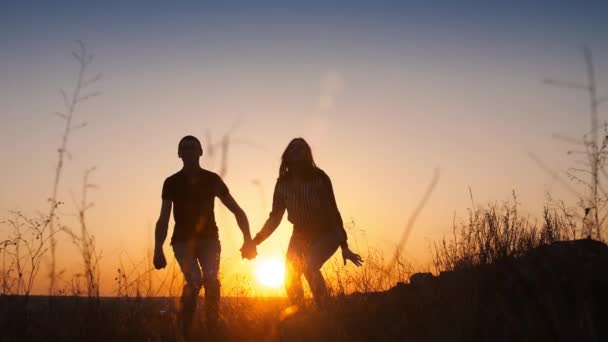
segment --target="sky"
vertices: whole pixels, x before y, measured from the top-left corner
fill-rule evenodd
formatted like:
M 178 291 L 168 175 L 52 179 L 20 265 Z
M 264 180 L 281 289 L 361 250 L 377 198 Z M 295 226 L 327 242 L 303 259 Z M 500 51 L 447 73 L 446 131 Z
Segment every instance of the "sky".
M 74 120 L 88 124 L 70 135 L 69 150 L 72 157 L 65 165 L 59 194 L 65 203 L 60 209 L 67 223 L 75 211 L 74 200 L 79 200 L 84 169 L 96 166 L 88 196 L 95 205 L 88 212 L 89 226 L 103 255 L 105 293 L 111 293 L 115 267 L 123 257 L 139 261 L 152 246 L 154 225 L 159 212 L 162 181 L 182 167 L 177 155 L 177 141 L 187 133 L 200 137 L 206 150 L 202 166 L 219 172 L 219 141 L 228 131 L 232 135 L 224 181 L 248 215 L 254 233 L 259 230 L 268 214 L 281 154 L 291 138 L 301 136 L 310 142 L 317 164 L 331 176 L 342 215 L 352 228 L 351 239 L 362 253 L 369 247 L 391 254 L 407 222 L 428 187 L 435 169 L 439 169 L 440 179 L 415 224 L 403 252 L 420 265 L 429 265 L 429 245 L 451 231 L 454 216 L 465 218 L 467 208 L 510 199 L 514 190 L 525 214 L 539 217 L 547 192 L 574 205 L 576 200 L 528 155 L 535 154 L 550 168 L 560 173 L 577 163 L 566 151 L 576 147 L 551 135 L 560 134 L 579 138 L 589 130 L 588 99 L 584 93 L 543 84 L 543 78 L 585 81 L 582 47 L 587 44 L 593 50 L 600 94 L 608 95 L 608 3 L 597 1 L 433 1 L 264 2 L 142 1 L 85 3 L 81 1 L 3 1 L 0 16 L 0 141 L 1 177 L 0 209 L 4 217 L 13 209 L 33 214 L 47 210 L 63 122 L 51 113 L 64 109 L 59 89 L 73 90 L 78 66 L 70 53 L 79 46 L 74 41 L 82 39 L 95 56 L 88 75 L 104 74 L 90 89 L 102 93 L 78 106 Z M 233 217 L 217 202 L 224 273 L 251 272 L 251 263 L 239 259 L 241 238 Z M 260 247 L 260 256 L 284 256 L 291 230 L 286 218 L 274 235 Z M 75 250 L 67 237 L 61 237 L 61 262 L 67 270 L 79 268 Z M 605 120 L 605 108 L 600 108 L 600 120 Z M 167 241 L 164 251 L 172 258 Z

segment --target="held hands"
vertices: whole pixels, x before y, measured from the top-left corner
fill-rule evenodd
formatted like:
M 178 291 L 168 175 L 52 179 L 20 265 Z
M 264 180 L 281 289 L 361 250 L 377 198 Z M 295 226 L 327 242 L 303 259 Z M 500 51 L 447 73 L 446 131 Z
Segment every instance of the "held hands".
M 154 267 L 158 270 L 164 268 L 167 264 L 167 263 L 162 247 L 156 247 L 154 251 L 153 261 Z
M 254 259 L 257 255 L 257 246 L 256 244 L 253 240 L 249 239 L 244 241 L 243 245 L 240 250 L 242 258 L 249 260 L 250 260 Z
M 347 247 L 343 247 L 341 248 L 344 265 L 346 265 L 347 260 L 349 260 L 354 264 L 357 266 L 361 266 L 363 262 L 363 260 L 360 255 L 357 254 L 352 251 Z

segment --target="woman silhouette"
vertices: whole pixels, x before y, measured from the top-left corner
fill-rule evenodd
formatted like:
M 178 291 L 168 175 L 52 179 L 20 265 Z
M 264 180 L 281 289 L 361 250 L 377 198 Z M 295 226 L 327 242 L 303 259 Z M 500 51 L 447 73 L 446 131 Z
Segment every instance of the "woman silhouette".
M 295 138 L 288 145 L 283 154 L 278 177 L 274 190 L 272 210 L 263 227 L 253 240 L 257 246 L 272 234 L 281 222 L 285 209 L 288 213 L 288 219 L 293 225 L 293 233 L 290 240 L 286 258 L 287 271 L 285 284 L 287 293 L 293 304 L 300 304 L 303 298 L 303 292 L 301 280 L 302 274 L 306 279 L 317 304 L 323 304 L 328 296 L 326 283 L 320 270 L 322 266 L 335 252 L 340 245 L 344 263 L 349 260 L 359 267 L 362 263 L 361 257 L 349 249 L 342 219 L 337 206 L 331 182 L 327 174 L 315 165 L 310 146 L 303 138 Z

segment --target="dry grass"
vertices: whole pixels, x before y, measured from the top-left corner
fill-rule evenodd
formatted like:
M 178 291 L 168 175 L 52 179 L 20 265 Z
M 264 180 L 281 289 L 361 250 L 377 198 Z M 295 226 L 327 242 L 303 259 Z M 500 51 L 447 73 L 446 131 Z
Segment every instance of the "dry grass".
M 572 208 L 568 208 L 561 202 L 557 205 L 545 204 L 541 222 L 537 220 L 519 216 L 517 208 L 517 198 L 513 194 L 513 200 L 498 204 L 488 205 L 485 209 L 468 210 L 468 217 L 466 221 L 458 223 L 453 222 L 452 235 L 448 238 L 444 237 L 441 241 L 434 243 L 432 250 L 434 268 L 436 272 L 466 269 L 484 265 L 492 264 L 509 257 L 519 257 L 534 248 L 560 241 L 572 240 L 582 237 L 582 233 L 586 228 L 584 220 L 577 224 L 575 215 Z

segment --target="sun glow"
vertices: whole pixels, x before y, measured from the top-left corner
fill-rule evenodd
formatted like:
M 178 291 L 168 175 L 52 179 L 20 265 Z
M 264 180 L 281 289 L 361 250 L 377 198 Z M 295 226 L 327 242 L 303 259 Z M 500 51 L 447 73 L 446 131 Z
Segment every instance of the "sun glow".
M 259 282 L 263 285 L 270 288 L 278 288 L 283 285 L 284 281 L 285 270 L 285 266 L 283 261 L 277 258 L 266 258 L 258 261 L 256 268 L 256 276 Z

